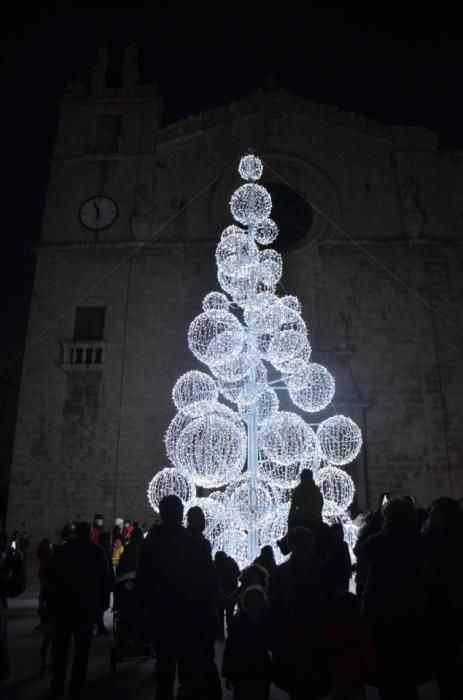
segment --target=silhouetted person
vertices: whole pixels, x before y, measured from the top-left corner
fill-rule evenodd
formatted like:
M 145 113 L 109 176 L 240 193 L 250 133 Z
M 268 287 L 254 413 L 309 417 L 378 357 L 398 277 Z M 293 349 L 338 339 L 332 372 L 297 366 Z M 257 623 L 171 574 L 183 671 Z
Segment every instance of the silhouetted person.
M 373 643 L 368 634 L 366 626 L 361 613 L 361 603 L 359 598 L 351 593 L 344 591 L 337 595 L 330 605 L 325 634 L 329 649 L 333 671 L 334 683 L 332 694 L 332 700 L 364 700 L 366 696 L 366 685 L 375 683 L 376 665 L 376 657 Z
M 292 700 L 315 700 L 328 694 L 331 687 L 331 679 L 326 642 L 324 635 L 324 625 L 332 595 L 332 588 L 326 565 L 313 551 L 313 533 L 309 528 L 295 527 L 289 531 L 288 537 L 291 555 L 289 560 L 277 567 L 270 586 L 270 600 L 274 642 L 273 646 L 274 680 L 275 684 L 287 692 Z
M 314 481 L 311 469 L 302 469 L 300 476 L 300 482 L 295 488 L 292 496 L 288 519 L 288 526 L 290 530 L 293 527 L 300 526 L 308 528 L 312 528 L 316 527 L 320 524 L 322 516 L 323 500 L 323 496 L 319 488 Z
M 423 536 L 426 557 L 429 567 L 431 651 L 433 668 L 440 693 L 441 700 L 456 700 L 463 696 L 463 677 L 462 660 L 460 656 L 460 643 L 462 636 L 463 614 L 463 514 L 458 501 L 450 498 L 439 498 L 432 504 L 427 532 Z
M 238 585 L 238 579 L 240 575 L 240 570 L 235 560 L 223 551 L 218 551 L 215 555 L 214 560 L 216 572 L 217 572 L 220 597 L 218 609 L 218 619 L 219 623 L 218 638 L 221 642 L 224 638 L 224 614 L 228 630 L 231 622 L 236 601 L 235 595 Z
M 47 566 L 48 590 L 50 614 L 53 621 L 53 676 L 51 697 L 58 697 L 64 691 L 69 648 L 72 636 L 74 640 L 74 655 L 72 668 L 70 689 L 72 698 L 80 698 L 85 682 L 93 627 L 97 619 L 101 603 L 101 596 L 108 577 L 108 567 L 104 552 L 91 539 L 91 529 L 89 523 L 81 522 L 76 525 L 75 536 L 60 546 L 56 548 Z
M 329 526 L 322 521 L 323 496 L 319 488 L 315 483 L 311 469 L 302 469 L 300 476 L 300 482 L 293 492 L 288 519 L 288 529 L 299 526 L 311 529 L 314 536 L 314 552 L 321 558 L 325 560 L 329 559 L 332 542 L 332 536 Z M 288 536 L 277 542 L 282 554 L 289 554 Z
M 352 564 L 348 545 L 344 540 L 344 531 L 341 523 L 333 523 L 330 528 L 333 537 L 333 541 L 330 548 L 329 564 L 329 568 L 335 590 L 338 591 L 348 591 L 352 569 Z
M 10 675 L 10 665 L 7 640 L 7 598 L 17 596 L 24 592 L 26 584 L 25 566 L 22 554 L 18 551 L 8 545 L 7 533 L 3 529 L 0 533 L 0 683 Z
M 217 581 L 209 548 L 202 538 L 190 535 L 182 525 L 183 505 L 178 496 L 170 495 L 162 499 L 159 506 L 162 523 L 150 532 L 141 552 L 136 579 L 136 591 L 143 606 L 149 609 L 152 617 L 153 638 L 157 656 L 157 675 L 156 700 L 172 700 L 177 663 L 180 672 L 184 697 L 188 699 L 205 697 L 204 686 L 204 671 L 210 637 L 216 634 Z
M 204 531 L 206 527 L 206 522 L 203 510 L 198 506 L 192 506 L 187 512 L 187 530 L 190 535 L 201 538 L 205 542 L 211 551 L 211 546 L 209 540 L 206 539 L 204 535 Z
M 103 531 L 104 520 L 102 514 L 95 514 L 93 525 L 91 531 L 91 539 L 95 544 L 99 545 Z
M 100 636 L 109 634 L 109 633 L 104 624 L 104 614 L 110 606 L 110 597 L 113 589 L 114 577 L 114 573 L 112 563 L 112 554 L 111 535 L 107 532 L 103 532 L 100 539 L 100 546 L 104 554 L 106 561 L 107 577 L 102 586 L 100 601 L 100 606 L 97 621 L 97 635 Z
M 429 680 L 429 664 L 427 658 L 428 644 L 425 621 L 426 608 L 425 563 L 423 544 L 417 532 L 415 507 L 411 501 L 394 497 L 383 507 L 384 527 L 382 532 L 372 536 L 355 548 L 359 563 L 367 564 L 368 570 L 364 598 L 364 604 L 366 619 L 378 652 L 379 670 L 379 690 L 382 700 L 411 700 L 418 697 L 416 686 Z
M 276 569 L 277 565 L 275 559 L 273 549 L 271 545 L 266 545 L 261 548 L 259 556 L 253 562 L 265 568 L 268 574 L 269 580 L 273 574 Z
M 255 585 L 248 588 L 242 596 L 242 607 L 234 617 L 231 623 L 223 657 L 222 674 L 225 679 L 228 688 L 233 687 L 233 700 L 267 700 L 272 679 L 272 669 L 270 653 L 270 627 L 267 596 L 263 588 Z
M 142 546 L 144 541 L 144 534 L 142 529 L 138 527 L 133 528 L 129 544 L 125 548 L 119 560 L 116 571 L 117 576 L 118 576 L 131 572 L 135 572 L 137 568 Z

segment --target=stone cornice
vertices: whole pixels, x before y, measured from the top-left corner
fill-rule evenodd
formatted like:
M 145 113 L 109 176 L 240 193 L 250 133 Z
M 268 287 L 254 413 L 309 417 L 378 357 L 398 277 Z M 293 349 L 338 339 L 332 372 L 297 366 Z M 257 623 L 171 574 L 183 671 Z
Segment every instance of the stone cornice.
M 285 90 L 266 91 L 260 90 L 241 100 L 233 102 L 226 106 L 208 110 L 181 120 L 165 127 L 158 132 L 157 142 L 159 146 L 166 145 L 170 142 L 183 137 L 192 136 L 206 129 L 222 123 L 234 118 L 258 112 L 266 112 L 270 114 L 293 113 L 298 114 L 360 132 L 388 141 L 392 140 L 390 132 L 387 126 L 358 114 L 348 112 L 326 104 L 319 104 L 293 94 Z

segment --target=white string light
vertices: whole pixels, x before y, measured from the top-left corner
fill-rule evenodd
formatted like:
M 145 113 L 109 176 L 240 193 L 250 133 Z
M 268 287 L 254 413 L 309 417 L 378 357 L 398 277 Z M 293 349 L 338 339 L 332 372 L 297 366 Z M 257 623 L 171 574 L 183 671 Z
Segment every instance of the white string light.
M 274 545 L 286 533 L 291 491 L 298 483 L 302 469 L 311 469 L 324 494 L 323 518 L 328 522 L 342 522 L 350 547 L 353 535 L 345 509 L 353 496 L 353 481 L 335 465 L 343 465 L 355 458 L 361 446 L 361 433 L 353 421 L 341 415 L 321 422 L 316 432 L 296 413 L 281 410 L 277 391 L 287 388 L 289 397 L 298 408 L 314 414 L 330 404 L 335 390 L 334 379 L 325 367 L 310 362 L 311 348 L 299 300 L 291 295 L 277 296 L 276 287 L 282 275 L 282 256 L 270 247 L 260 251 L 258 246 L 271 244 L 278 236 L 278 227 L 270 218 L 271 198 L 267 190 L 256 182 L 262 174 L 262 161 L 250 153 L 240 161 L 239 173 L 247 183 L 238 188 L 229 201 L 232 214 L 238 223 L 225 227 L 216 251 L 217 275 L 223 292 L 211 292 L 203 299 L 203 312 L 191 322 L 188 334 L 189 347 L 195 357 L 206 365 L 214 376 L 195 370 L 180 377 L 174 388 L 173 397 L 178 411 L 166 433 L 166 451 L 178 474 L 196 486 L 214 490 L 209 497 L 189 498 L 188 503 L 202 505 L 206 519 L 206 535 L 211 541 L 213 552 L 224 549 L 243 566 L 257 555 L 259 547 L 270 544 L 279 562 L 284 558 Z M 219 396 L 234 405 L 234 409 L 222 403 Z M 330 466 L 321 468 L 322 460 Z

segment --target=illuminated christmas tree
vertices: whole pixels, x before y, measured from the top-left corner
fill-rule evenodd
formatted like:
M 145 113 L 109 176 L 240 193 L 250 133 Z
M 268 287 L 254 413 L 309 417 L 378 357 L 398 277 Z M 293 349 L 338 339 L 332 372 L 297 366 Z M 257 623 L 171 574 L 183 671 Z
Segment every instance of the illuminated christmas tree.
M 168 493 L 177 493 L 187 507 L 201 505 L 206 517 L 206 537 L 211 540 L 213 551 L 223 549 L 242 565 L 254 559 L 264 544 L 272 545 L 286 533 L 291 490 L 297 485 L 301 469 L 310 468 L 324 496 L 323 518 L 329 522 L 342 522 L 347 542 L 352 546 L 355 540 L 355 529 L 346 513 L 354 494 L 353 480 L 341 467 L 355 459 L 362 446 L 361 429 L 349 418 L 338 414 L 310 426 L 298 413 L 280 410 L 278 391 L 286 391 L 294 405 L 303 413 L 317 413 L 330 406 L 335 392 L 335 379 L 324 366 L 311 361 L 311 347 L 298 298 L 289 295 L 277 296 L 276 291 L 282 272 L 282 257 L 277 251 L 267 247 L 278 237 L 278 226 L 269 218 L 272 205 L 270 193 L 258 182 L 264 167 L 258 157 L 249 153 L 241 159 L 238 171 L 245 182 L 231 196 L 230 209 L 236 223 L 224 229 L 216 251 L 219 284 L 223 291 L 210 293 L 203 299 L 203 311 L 192 321 L 188 333 L 189 349 L 211 373 L 194 370 L 182 375 L 173 388 L 173 400 L 178 411 L 168 428 L 165 439 L 167 455 L 173 466 L 162 470 L 149 482 L 148 495 L 152 507 L 157 510 L 160 499 Z M 197 486 L 209 495 L 197 497 Z

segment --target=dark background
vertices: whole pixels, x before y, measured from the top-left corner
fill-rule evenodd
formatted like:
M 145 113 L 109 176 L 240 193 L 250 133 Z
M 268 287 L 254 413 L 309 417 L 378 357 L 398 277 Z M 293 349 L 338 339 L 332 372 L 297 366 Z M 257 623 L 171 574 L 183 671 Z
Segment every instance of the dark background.
M 216 14 L 202 10 L 186 18 L 179 3 L 171 16 L 153 11 L 157 3 L 131 3 L 129 9 L 115 3 L 80 3 L 60 2 L 33 9 L 19 3 L 16 11 L 3 14 L 1 28 L 2 107 L 1 114 L 1 228 L 0 309 L 3 333 L 0 348 L 0 375 L 16 383 L 19 378 L 34 267 L 33 245 L 39 237 L 60 102 L 66 81 L 79 77 L 88 79 L 98 45 L 107 41 L 115 55 L 131 40 L 136 41 L 140 54 L 140 79 L 159 83 L 165 106 L 167 123 L 244 96 L 263 85 L 270 74 L 283 87 L 306 98 L 363 114 L 385 123 L 424 125 L 439 132 L 442 148 L 463 148 L 462 67 L 461 23 L 456 12 L 437 14 L 435 7 L 426 14 L 423 4 L 415 15 L 405 15 L 398 5 L 376 3 L 370 15 L 324 3 L 324 11 L 304 3 L 304 15 L 298 7 L 280 3 L 252 18 L 248 7 L 222 3 Z

